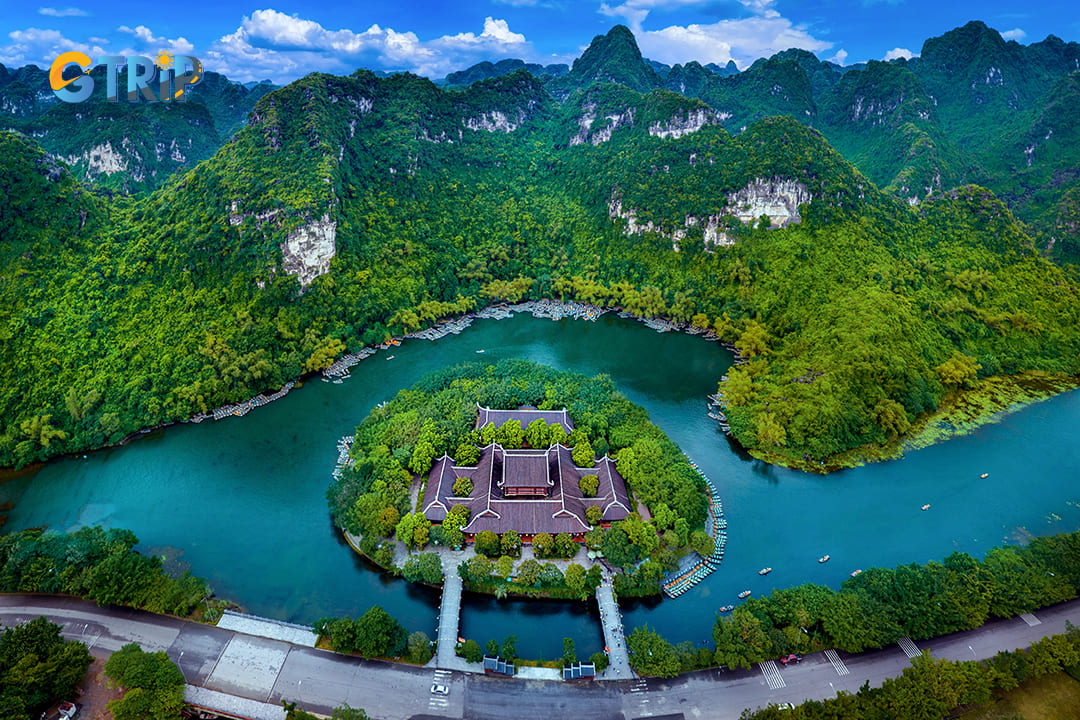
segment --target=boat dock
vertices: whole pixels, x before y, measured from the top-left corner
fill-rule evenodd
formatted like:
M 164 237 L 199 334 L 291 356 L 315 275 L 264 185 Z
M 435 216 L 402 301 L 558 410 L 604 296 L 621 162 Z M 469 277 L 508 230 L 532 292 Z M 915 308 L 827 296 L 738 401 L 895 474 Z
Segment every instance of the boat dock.
M 703 558 L 695 552 L 690 554 L 684 559 L 679 569 L 669 575 L 662 583 L 663 592 L 670 598 L 678 597 L 703 580 L 717 568 L 721 563 L 727 538 L 727 526 L 718 492 L 712 482 L 695 464 L 690 463 L 705 481 L 709 499 L 709 504 L 704 530 L 714 539 L 714 551 L 707 557 Z

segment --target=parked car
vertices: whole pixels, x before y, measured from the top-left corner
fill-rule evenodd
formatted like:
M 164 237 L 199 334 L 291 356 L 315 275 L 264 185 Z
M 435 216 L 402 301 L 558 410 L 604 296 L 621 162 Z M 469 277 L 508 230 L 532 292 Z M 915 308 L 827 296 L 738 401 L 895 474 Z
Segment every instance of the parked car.
M 431 688 L 431 693 L 433 694 L 448 695 L 449 689 L 447 686 L 439 684 L 433 684 Z
M 785 665 L 793 664 L 801 662 L 802 658 L 801 656 L 794 654 L 790 654 L 780 659 L 780 664 Z
M 796 707 L 791 703 L 784 702 L 777 705 L 777 708 L 781 710 L 792 710 Z

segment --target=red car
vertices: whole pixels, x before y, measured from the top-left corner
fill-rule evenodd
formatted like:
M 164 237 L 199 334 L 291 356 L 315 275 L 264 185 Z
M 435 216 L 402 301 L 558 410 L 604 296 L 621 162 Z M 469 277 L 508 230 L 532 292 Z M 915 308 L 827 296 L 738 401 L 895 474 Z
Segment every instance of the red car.
M 801 662 L 802 658 L 801 656 L 794 654 L 790 654 L 782 658 L 778 661 L 783 665 L 795 664 Z

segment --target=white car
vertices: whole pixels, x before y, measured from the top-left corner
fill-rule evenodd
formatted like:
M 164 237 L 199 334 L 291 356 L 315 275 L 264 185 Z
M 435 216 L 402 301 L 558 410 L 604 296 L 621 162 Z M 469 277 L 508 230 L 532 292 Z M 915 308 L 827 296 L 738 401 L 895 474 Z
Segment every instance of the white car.
M 447 686 L 439 684 L 433 684 L 431 688 L 431 693 L 433 694 L 448 695 L 449 689 Z
M 793 704 L 785 702 L 786 703 L 779 703 L 777 706 L 778 709 L 783 710 L 792 710 L 796 708 Z

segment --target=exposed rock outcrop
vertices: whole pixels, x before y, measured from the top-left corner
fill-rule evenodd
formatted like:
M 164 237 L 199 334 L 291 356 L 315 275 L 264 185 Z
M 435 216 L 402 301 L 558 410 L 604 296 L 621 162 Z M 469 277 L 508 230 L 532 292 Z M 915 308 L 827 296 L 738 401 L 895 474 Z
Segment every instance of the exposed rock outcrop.
M 784 227 L 801 222 L 801 216 L 798 209 L 800 204 L 812 202 L 812 196 L 805 184 L 796 181 L 775 177 L 769 179 L 757 178 L 742 189 L 728 194 L 725 205 L 718 213 L 705 216 L 686 215 L 682 227 L 666 230 L 651 221 L 640 223 L 637 218 L 637 211 L 623 206 L 622 200 L 616 191 L 609 202 L 609 216 L 613 219 L 623 219 L 626 223 L 626 234 L 631 235 L 652 232 L 672 241 L 673 250 L 677 250 L 691 228 L 701 227 L 705 247 L 728 246 L 734 244 L 734 239 L 723 229 L 725 217 L 734 217 L 745 225 L 757 220 L 763 215 L 768 216 L 772 227 Z
M 325 213 L 321 219 L 311 221 L 288 234 L 284 242 L 280 246 L 283 260 L 282 267 L 285 273 L 297 276 L 303 290 L 318 277 L 329 272 L 331 260 L 336 255 L 336 221 L 330 219 L 330 213 Z
M 607 123 L 594 131 L 593 126 L 597 120 L 596 105 L 588 104 L 583 107 L 583 116 L 578 120 L 579 130 L 569 141 L 570 146 L 588 143 L 596 146 L 611 139 L 613 132 L 620 127 L 634 125 L 634 108 L 629 108 L 620 113 L 606 116 Z
M 730 113 L 718 113 L 712 110 L 702 108 L 695 110 L 690 110 L 684 115 L 675 115 L 663 122 L 657 121 L 650 125 L 648 131 L 650 135 L 662 138 L 678 138 L 697 131 L 708 125 L 719 124 L 731 117 Z
M 493 132 L 499 131 L 508 133 L 512 132 L 522 124 L 526 117 L 523 110 L 519 110 L 516 116 L 512 121 L 503 111 L 494 111 L 482 113 L 476 118 L 463 119 L 463 123 L 469 130 Z

